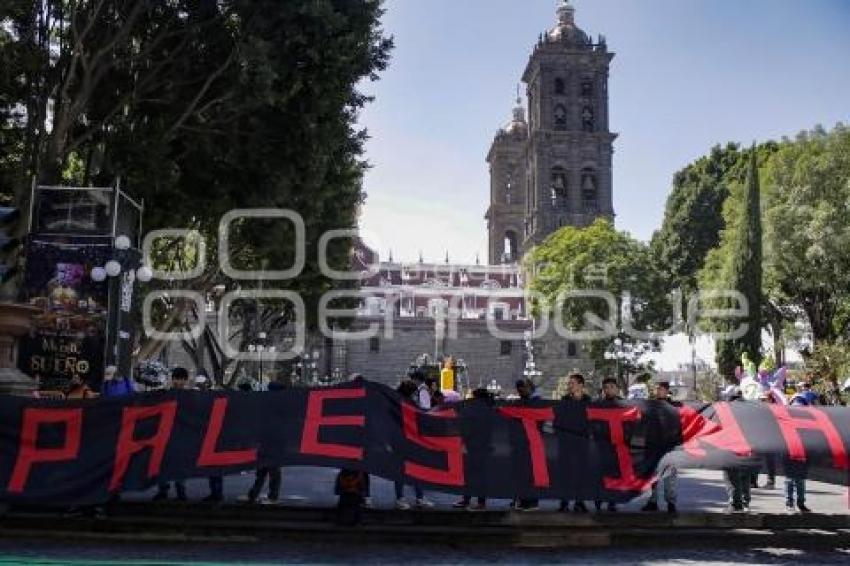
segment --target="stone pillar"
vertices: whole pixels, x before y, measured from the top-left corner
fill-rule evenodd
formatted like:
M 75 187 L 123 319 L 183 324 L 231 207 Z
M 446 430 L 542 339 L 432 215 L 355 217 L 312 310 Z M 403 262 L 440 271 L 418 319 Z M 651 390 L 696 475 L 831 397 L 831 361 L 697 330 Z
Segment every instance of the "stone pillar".
M 29 332 L 32 326 L 32 317 L 39 309 L 23 305 L 7 303 L 0 303 L 0 394 L 27 396 L 32 396 L 33 392 L 37 386 L 36 380 L 20 371 L 17 367 L 18 357 L 17 342 L 19 337 Z

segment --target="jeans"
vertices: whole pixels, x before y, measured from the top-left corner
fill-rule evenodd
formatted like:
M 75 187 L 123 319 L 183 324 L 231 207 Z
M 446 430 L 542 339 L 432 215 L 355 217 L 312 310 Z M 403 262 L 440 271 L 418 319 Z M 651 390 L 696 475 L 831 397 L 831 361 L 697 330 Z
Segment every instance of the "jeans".
M 395 482 L 395 493 L 396 499 L 402 499 L 404 495 L 404 484 L 400 482 Z M 419 485 L 414 485 L 414 492 L 416 499 L 424 499 L 424 494 L 423 490 Z
M 794 495 L 796 490 L 796 503 L 800 506 L 805 505 L 806 493 L 805 478 L 799 477 L 785 477 L 786 507 L 794 507 Z
M 652 484 L 651 492 L 649 502 L 653 502 L 657 504 L 659 499 L 658 488 L 660 483 L 663 490 L 665 501 L 669 504 L 676 504 L 677 500 L 677 484 L 678 472 L 677 468 L 673 466 L 668 466 L 662 473 L 658 480 Z
M 751 484 L 752 468 L 740 467 L 742 468 L 733 468 L 724 470 L 724 474 L 729 504 L 737 508 L 750 506 L 751 497 Z
M 255 481 L 249 491 L 248 497 L 252 500 L 257 500 L 268 476 L 269 483 L 268 498 L 271 500 L 278 500 L 280 496 L 280 492 L 282 480 L 281 468 L 263 467 L 257 469 Z

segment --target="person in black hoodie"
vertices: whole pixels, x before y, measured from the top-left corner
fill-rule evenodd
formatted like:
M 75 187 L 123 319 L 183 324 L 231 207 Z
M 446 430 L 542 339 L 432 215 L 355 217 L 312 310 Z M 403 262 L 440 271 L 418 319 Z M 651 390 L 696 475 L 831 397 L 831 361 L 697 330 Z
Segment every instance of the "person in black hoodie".
M 662 469 L 658 479 L 652 485 L 650 498 L 641 510 L 649 512 L 658 511 L 658 483 L 662 483 L 668 513 L 673 514 L 677 513 L 677 491 L 678 469 L 670 464 Z M 662 381 L 656 384 L 655 400 L 665 402 L 676 407 L 682 407 L 681 403 L 672 399 L 670 392 L 670 382 Z M 661 440 L 653 438 L 648 440 L 647 450 L 655 450 L 666 451 Z M 658 421 L 654 428 L 660 432 L 669 429 L 663 421 Z M 656 413 L 655 419 L 663 419 L 663 413 Z M 668 423 L 676 426 L 678 423 Z
M 619 393 L 619 386 L 617 380 L 612 377 L 606 377 L 602 383 L 602 394 L 598 401 L 607 404 L 615 404 L 623 400 Z M 616 512 L 617 510 L 616 503 L 613 501 L 608 501 L 607 507 L 608 512 Z M 602 511 L 602 501 L 598 499 L 595 503 L 596 512 Z
M 585 378 L 581 373 L 575 372 L 568 376 L 568 393 L 562 397 L 562 401 L 570 401 L 580 403 L 585 406 L 592 401 L 591 397 L 585 392 Z M 588 511 L 584 501 L 574 501 L 573 511 L 577 513 L 587 513 Z M 560 506 L 560 511 L 569 511 L 570 507 L 569 500 L 562 500 Z
M 467 447 L 470 460 L 476 460 L 485 461 L 492 451 L 491 442 L 492 432 L 487 419 L 492 418 L 494 398 L 486 388 L 478 388 L 472 391 L 472 397 L 473 401 L 469 404 L 464 415 L 468 417 L 460 422 L 471 424 L 468 436 L 470 441 Z M 472 496 L 468 491 L 461 499 L 453 504 L 454 508 L 467 509 L 473 511 L 486 509 L 486 498 L 478 495 L 476 503 L 472 504 Z

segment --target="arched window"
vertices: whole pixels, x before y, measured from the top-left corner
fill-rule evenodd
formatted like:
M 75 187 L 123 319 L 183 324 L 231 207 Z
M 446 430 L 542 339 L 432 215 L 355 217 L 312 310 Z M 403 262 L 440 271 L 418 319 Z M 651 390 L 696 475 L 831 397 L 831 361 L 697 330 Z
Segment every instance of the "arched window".
M 597 178 L 594 170 L 590 168 L 586 168 L 582 170 L 581 181 L 581 191 L 583 208 L 585 212 L 596 212 L 598 207 L 598 201 Z
M 515 262 L 518 257 L 518 250 L 517 246 L 518 238 L 516 232 L 512 230 L 507 230 L 505 233 L 503 245 L 503 263 Z
M 565 130 L 567 125 L 567 111 L 564 105 L 559 104 L 554 107 L 554 114 L 555 130 Z
M 568 193 L 567 172 L 561 167 L 555 167 L 552 169 L 551 180 L 551 199 L 553 207 L 560 208 L 566 208 L 568 205 Z
M 566 93 L 565 82 L 561 77 L 555 79 L 554 85 L 555 95 L 563 95 Z
M 589 106 L 584 106 L 582 112 L 582 130 L 586 132 L 592 132 L 595 130 L 594 125 L 594 116 L 593 109 Z
M 580 92 L 582 97 L 588 98 L 593 96 L 593 81 L 589 78 L 584 78 L 581 83 Z

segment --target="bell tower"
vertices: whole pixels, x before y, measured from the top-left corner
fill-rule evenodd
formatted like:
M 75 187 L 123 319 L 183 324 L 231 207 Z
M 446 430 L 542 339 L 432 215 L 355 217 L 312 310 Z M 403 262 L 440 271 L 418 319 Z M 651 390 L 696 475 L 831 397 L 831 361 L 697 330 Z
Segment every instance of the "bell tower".
M 613 220 L 612 175 L 613 142 L 617 135 L 609 131 L 608 88 L 609 65 L 615 54 L 608 51 L 605 39 L 601 35 L 596 43 L 575 24 L 575 9 L 567 0 L 563 0 L 557 11 L 558 21 L 554 28 L 540 36 L 521 79 L 526 84 L 529 111 L 528 136 L 524 152 L 526 177 L 525 211 L 522 229 L 522 247 L 525 252 L 564 225 L 586 226 L 599 216 Z
M 487 157 L 490 170 L 490 202 L 485 217 L 488 229 L 488 261 L 491 265 L 516 262 L 520 259 L 522 251 L 526 198 L 525 148 L 528 138 L 528 125 L 525 118 L 525 112 L 518 93 L 511 121 L 497 132 Z

